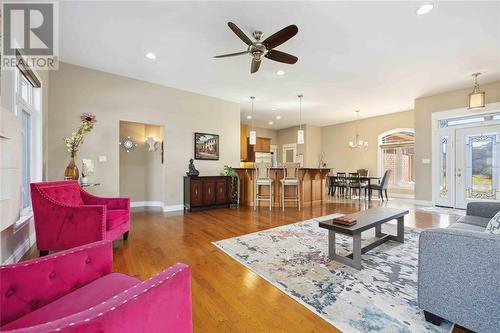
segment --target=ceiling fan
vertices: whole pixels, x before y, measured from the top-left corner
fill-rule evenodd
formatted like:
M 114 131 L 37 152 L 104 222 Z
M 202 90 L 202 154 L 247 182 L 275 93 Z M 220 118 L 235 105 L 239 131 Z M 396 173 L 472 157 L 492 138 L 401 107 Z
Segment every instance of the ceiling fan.
M 248 47 L 246 51 L 239 52 L 215 56 L 215 58 L 219 58 L 235 56 L 246 54 L 250 54 L 252 56 L 251 69 L 252 74 L 258 71 L 263 57 L 276 61 L 289 64 L 294 64 L 297 62 L 298 58 L 290 54 L 276 50 L 274 48 L 284 43 L 297 34 L 299 28 L 295 25 L 290 25 L 284 28 L 270 36 L 263 41 L 261 41 L 263 34 L 261 31 L 257 31 L 253 32 L 254 42 L 235 24 L 231 22 L 227 22 L 229 27 Z

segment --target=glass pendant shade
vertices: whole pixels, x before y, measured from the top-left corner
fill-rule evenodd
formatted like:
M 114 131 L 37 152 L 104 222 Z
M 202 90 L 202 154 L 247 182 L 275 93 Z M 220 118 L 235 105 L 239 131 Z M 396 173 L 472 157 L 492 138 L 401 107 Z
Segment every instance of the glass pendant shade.
M 477 82 L 477 77 L 482 73 L 475 73 L 471 75 L 474 77 L 474 83 L 473 90 L 469 95 L 469 109 L 474 109 L 481 108 L 485 107 L 485 92 L 481 91 Z
M 486 107 L 485 106 L 485 92 L 483 92 L 477 91 L 479 92 L 474 92 L 469 94 L 469 109 L 473 109 Z
M 255 145 L 256 143 L 256 131 L 253 130 L 249 132 L 249 144 L 251 145 Z
M 297 132 L 297 144 L 304 144 L 305 140 L 304 139 L 304 130 L 300 129 Z

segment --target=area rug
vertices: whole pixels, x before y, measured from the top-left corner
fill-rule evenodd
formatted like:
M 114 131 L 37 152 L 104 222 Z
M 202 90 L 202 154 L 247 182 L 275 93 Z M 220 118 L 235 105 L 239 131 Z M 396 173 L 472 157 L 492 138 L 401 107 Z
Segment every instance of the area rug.
M 447 321 L 439 327 L 428 323 L 424 320 L 423 312 L 417 307 L 417 270 L 419 229 L 405 228 L 405 243 L 387 242 L 363 255 L 362 260 L 363 267 L 360 271 L 328 259 L 327 230 L 318 227 L 318 220 L 333 217 L 330 216 L 287 225 L 234 238 L 219 241 L 212 243 L 230 256 L 308 308 L 343 332 L 372 332 L 397 333 L 434 332 L 438 333 L 451 331 L 453 325 Z M 337 235 L 337 248 L 339 253 L 347 253 L 351 251 L 352 242 L 348 237 Z M 395 225 L 385 223 L 382 228 L 383 232 L 393 232 Z M 361 236 L 365 241 L 374 236 L 374 232 L 368 231 Z
M 432 213 L 440 214 L 444 214 L 448 215 L 457 216 L 461 217 L 466 215 L 466 210 L 460 209 L 432 206 L 416 206 L 416 210 Z

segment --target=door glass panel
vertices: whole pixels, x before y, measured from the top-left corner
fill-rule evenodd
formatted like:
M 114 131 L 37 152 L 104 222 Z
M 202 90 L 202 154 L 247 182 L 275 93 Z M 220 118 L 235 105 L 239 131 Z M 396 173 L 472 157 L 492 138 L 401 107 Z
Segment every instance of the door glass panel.
M 496 190 L 494 186 L 494 154 L 495 145 L 497 144 L 496 135 L 493 134 L 489 135 L 469 135 L 467 146 L 469 163 L 467 163 L 467 188 L 466 195 L 468 199 L 487 199 L 492 200 L 496 199 Z
M 287 150 L 286 151 L 286 160 L 287 164 L 289 161 L 290 163 L 294 162 L 294 151 L 293 149 L 289 149 Z
M 449 136 L 442 136 L 440 144 L 440 165 L 439 169 L 440 175 L 440 198 L 447 198 L 449 193 L 448 184 L 448 178 L 449 176 L 447 171 L 448 167 L 447 162 L 448 162 L 449 146 Z

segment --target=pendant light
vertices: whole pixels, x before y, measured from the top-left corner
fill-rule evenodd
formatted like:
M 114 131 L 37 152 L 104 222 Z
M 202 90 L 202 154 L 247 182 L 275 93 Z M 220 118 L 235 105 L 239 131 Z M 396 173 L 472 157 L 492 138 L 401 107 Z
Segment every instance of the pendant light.
M 482 74 L 478 72 L 471 75 L 474 77 L 474 85 L 473 90 L 469 95 L 469 109 L 474 109 L 481 108 L 485 107 L 485 92 L 481 91 L 477 82 L 477 77 Z
M 354 140 L 349 142 L 349 147 L 354 149 L 358 149 L 367 148 L 368 146 L 368 141 L 364 141 L 360 139 L 359 128 L 358 128 L 357 129 Z M 358 127 L 359 119 L 359 110 L 356 110 L 356 121 L 357 127 Z
M 299 129 L 297 132 L 297 144 L 304 144 L 305 140 L 304 134 L 304 130 L 302 128 L 302 117 L 301 119 L 302 113 L 302 101 L 303 95 L 301 94 L 298 95 L 299 101 Z
M 254 129 L 254 101 L 255 97 L 251 95 L 250 100 L 251 98 L 252 109 L 251 113 L 252 117 L 251 131 L 249 133 L 249 144 L 251 145 L 255 145 L 256 143 L 256 132 Z

